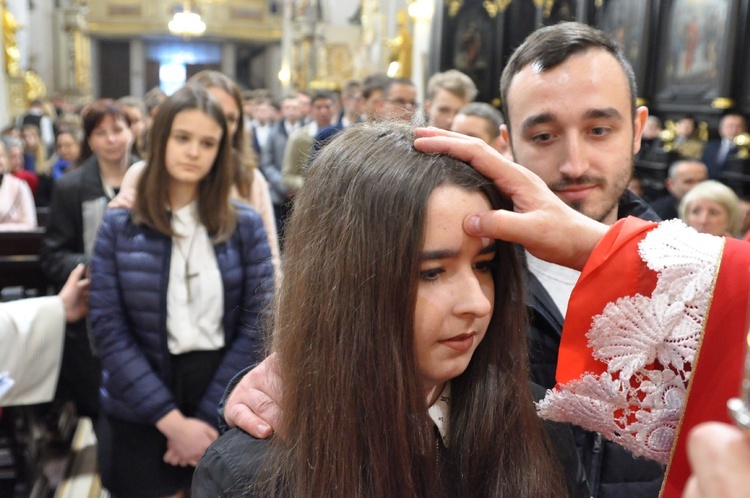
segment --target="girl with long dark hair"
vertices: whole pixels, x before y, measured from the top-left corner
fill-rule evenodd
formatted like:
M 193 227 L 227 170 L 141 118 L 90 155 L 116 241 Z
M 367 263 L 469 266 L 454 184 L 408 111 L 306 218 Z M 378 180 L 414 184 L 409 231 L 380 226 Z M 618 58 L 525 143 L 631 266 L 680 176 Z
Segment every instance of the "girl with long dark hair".
M 489 181 L 466 164 L 446 156 L 422 154 L 413 148 L 413 130 L 406 125 L 385 123 L 352 127 L 323 148 L 310 167 L 290 222 L 283 263 L 284 276 L 275 306 L 272 344 L 281 386 L 281 428 L 269 441 L 256 440 L 234 428 L 210 447 L 196 471 L 192 496 L 203 496 L 520 497 L 585 496 L 586 484 L 575 480 L 579 464 L 568 427 L 553 424 L 546 427 L 536 415 L 528 375 L 521 271 L 511 243 L 466 236 L 461 225 L 467 214 L 510 206 Z

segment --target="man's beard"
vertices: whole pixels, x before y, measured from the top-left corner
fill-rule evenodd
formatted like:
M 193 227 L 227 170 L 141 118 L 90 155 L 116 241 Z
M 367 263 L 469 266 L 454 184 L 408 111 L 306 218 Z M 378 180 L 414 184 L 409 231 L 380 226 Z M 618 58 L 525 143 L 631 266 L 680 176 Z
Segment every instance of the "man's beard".
M 584 175 L 578 178 L 563 178 L 559 180 L 548 184 L 549 189 L 556 193 L 560 190 L 573 186 L 597 186 L 606 194 L 611 192 L 612 196 L 605 199 L 602 208 L 595 211 L 591 209 L 587 209 L 586 199 L 580 200 L 568 201 L 562 200 L 573 209 L 598 222 L 609 224 L 607 219 L 613 211 L 616 211 L 621 197 L 626 189 L 632 173 L 633 156 L 631 154 L 630 168 L 615 177 L 613 182 L 608 182 L 606 178 L 600 176 Z

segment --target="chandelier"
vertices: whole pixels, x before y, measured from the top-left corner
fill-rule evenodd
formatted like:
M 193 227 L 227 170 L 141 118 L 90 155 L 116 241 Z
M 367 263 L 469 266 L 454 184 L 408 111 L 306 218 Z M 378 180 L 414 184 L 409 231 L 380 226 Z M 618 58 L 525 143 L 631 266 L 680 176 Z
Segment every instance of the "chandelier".
M 191 2 L 187 0 L 184 4 L 181 11 L 175 12 L 172 19 L 168 22 L 168 30 L 174 35 L 181 36 L 188 38 L 192 36 L 200 36 L 206 31 L 206 25 L 198 12 L 194 12 L 191 7 Z

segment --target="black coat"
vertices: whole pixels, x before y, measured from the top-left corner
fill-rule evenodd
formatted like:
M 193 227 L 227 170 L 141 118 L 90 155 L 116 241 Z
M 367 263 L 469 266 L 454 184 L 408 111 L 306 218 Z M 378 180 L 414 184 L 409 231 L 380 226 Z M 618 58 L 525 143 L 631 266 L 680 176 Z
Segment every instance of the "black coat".
M 605 498 L 658 498 L 665 468 L 655 461 L 635 457 L 622 447 L 603 438 L 599 433 L 586 431 L 573 425 L 574 435 L 586 473 L 592 497 Z M 559 348 L 562 330 L 563 317 L 547 291 L 534 275 L 527 270 L 526 303 L 530 319 L 530 325 L 527 334 L 532 381 L 548 389 L 554 387 Z M 618 205 L 618 218 L 634 216 L 651 221 L 660 221 L 657 215 L 643 200 L 626 190 Z
M 236 428 L 224 434 L 210 446 L 200 461 L 193 475 L 192 498 L 237 497 L 256 497 L 251 486 L 264 460 L 269 444 L 267 440 L 259 440 Z M 584 471 L 577 453 L 569 424 L 547 421 L 543 423 L 557 452 L 566 475 L 570 498 L 588 498 L 589 494 Z M 538 385 L 530 384 L 534 400 L 538 401 L 544 396 L 545 390 Z

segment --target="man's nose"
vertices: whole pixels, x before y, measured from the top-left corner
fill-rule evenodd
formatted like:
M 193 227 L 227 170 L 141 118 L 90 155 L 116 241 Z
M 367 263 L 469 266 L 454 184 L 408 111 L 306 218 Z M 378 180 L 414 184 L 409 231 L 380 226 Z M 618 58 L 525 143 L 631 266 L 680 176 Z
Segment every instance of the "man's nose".
M 589 168 L 588 155 L 586 146 L 582 138 L 577 136 L 567 137 L 564 141 L 564 154 L 563 161 L 560 167 L 560 173 L 567 177 L 574 178 L 578 178 L 584 175 Z

